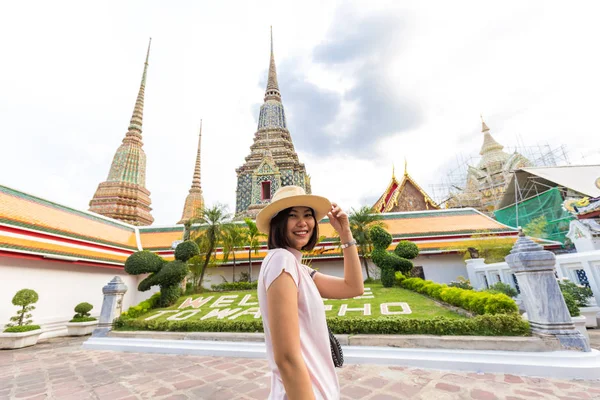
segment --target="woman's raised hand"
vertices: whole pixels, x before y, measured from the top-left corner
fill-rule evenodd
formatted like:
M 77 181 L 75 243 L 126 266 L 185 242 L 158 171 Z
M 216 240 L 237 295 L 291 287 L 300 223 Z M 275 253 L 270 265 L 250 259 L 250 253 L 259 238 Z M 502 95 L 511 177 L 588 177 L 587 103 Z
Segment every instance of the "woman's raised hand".
M 329 218 L 331 226 L 333 227 L 340 236 L 341 240 L 344 242 L 348 240 L 351 240 L 352 236 L 350 229 L 348 216 L 336 203 L 332 203 L 332 208 L 327 214 Z

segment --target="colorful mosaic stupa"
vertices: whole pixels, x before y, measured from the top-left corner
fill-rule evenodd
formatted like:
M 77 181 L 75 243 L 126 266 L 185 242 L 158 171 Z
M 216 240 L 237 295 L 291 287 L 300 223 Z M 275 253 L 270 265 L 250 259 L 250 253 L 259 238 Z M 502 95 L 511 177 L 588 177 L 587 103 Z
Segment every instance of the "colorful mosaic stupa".
M 90 211 L 138 226 L 151 225 L 154 219 L 150 213 L 150 192 L 145 188 L 146 156 L 142 148 L 142 128 L 144 96 L 151 39 L 150 39 L 141 83 L 134 109 L 126 135 L 116 153 L 113 159 L 107 180 L 99 184 L 98 188 L 90 202 Z
M 200 123 L 200 130 L 198 144 L 197 154 L 192 183 L 189 193 L 186 198 L 181 220 L 177 224 L 183 224 L 190 220 L 200 216 L 201 211 L 204 206 L 204 202 L 201 185 L 201 149 L 202 127 L 202 120 Z
M 273 48 L 273 41 L 271 32 L 271 52 L 267 86 L 263 104 L 260 110 L 257 132 L 255 134 L 250 155 L 245 158 L 246 162 L 236 170 L 237 176 L 236 205 L 236 216 L 241 217 L 246 216 L 254 218 L 263 207 L 269 203 L 276 190 L 283 186 L 296 185 L 304 188 L 307 194 L 311 194 L 310 179 L 306 172 L 304 164 L 300 163 L 293 144 L 286 122 L 285 114 L 278 85 Z
M 484 139 L 480 152 L 481 158 L 477 166 L 468 166 L 466 185 L 460 193 L 453 193 L 447 203 L 448 208 L 455 208 L 472 207 L 484 213 L 491 215 L 502 198 L 514 170 L 524 167 L 531 166 L 531 162 L 517 151 L 511 154 L 503 151 L 504 146 L 497 142 L 492 136 L 489 128 L 482 118 L 482 131 Z
M 403 178 L 401 182 L 397 180 L 393 170 L 391 180 L 387 188 L 372 208 L 374 212 L 379 213 L 401 212 L 408 211 L 421 211 L 439 209 L 439 207 L 431 198 L 414 180 L 407 171 L 407 166 L 405 161 L 405 168 Z

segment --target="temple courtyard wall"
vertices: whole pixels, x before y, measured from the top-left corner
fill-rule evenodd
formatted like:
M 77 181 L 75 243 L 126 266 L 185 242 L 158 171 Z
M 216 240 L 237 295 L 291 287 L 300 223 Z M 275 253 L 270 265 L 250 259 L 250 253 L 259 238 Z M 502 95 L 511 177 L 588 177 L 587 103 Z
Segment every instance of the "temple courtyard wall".
M 42 261 L 22 258 L 8 257 L 0 257 L 0 270 L 2 274 L 0 281 L 0 332 L 12 316 L 16 315 L 17 307 L 12 305 L 12 298 L 18 290 L 26 288 L 35 290 L 39 294 L 39 299 L 32 313 L 34 323 L 40 325 L 45 329 L 42 338 L 60 336 L 66 333 L 66 324 L 75 314 L 74 307 L 81 302 L 88 302 L 94 306 L 91 314 L 96 317 L 100 314 L 103 298 L 102 288 L 113 278 L 118 275 L 127 286 L 128 290 L 124 297 L 122 306 L 123 310 L 148 298 L 160 288 L 154 287 L 146 292 L 139 292 L 137 288 L 138 284 L 145 276 L 133 276 L 126 273 L 121 267 L 115 268 L 103 268 L 57 261 Z

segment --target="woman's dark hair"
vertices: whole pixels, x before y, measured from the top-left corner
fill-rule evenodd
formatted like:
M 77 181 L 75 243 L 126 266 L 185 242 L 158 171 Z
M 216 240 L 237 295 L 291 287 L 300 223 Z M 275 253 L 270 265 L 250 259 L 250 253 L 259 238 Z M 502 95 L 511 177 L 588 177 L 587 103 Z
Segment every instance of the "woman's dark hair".
M 291 207 L 281 211 L 271 219 L 268 240 L 268 249 L 282 248 L 291 247 L 286 233 L 288 217 L 293 207 Z M 319 237 L 318 232 L 318 223 L 316 220 L 314 210 L 310 208 L 315 225 L 310 239 L 306 245 L 301 250 L 312 250 L 315 246 Z

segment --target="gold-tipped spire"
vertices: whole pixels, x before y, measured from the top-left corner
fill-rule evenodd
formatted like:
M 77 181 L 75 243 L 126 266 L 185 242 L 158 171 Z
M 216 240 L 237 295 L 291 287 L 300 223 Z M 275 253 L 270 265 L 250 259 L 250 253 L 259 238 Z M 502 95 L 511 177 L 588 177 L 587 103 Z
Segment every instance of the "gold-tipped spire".
M 200 125 L 197 154 L 194 171 L 192 183 L 191 187 L 185 201 L 184 208 L 181 220 L 177 223 L 183 224 L 190 220 L 200 216 L 204 205 L 204 201 L 201 186 L 201 148 L 202 126 L 202 120 L 201 118 Z
M 200 124 L 199 136 L 197 154 L 192 184 L 192 189 L 201 189 L 201 147 L 202 125 L 202 118 Z
M 482 132 L 484 132 L 489 131 L 489 127 L 486 124 L 483 118 L 482 114 L 480 114 L 480 116 L 482 123 Z
M 271 48 L 269 69 L 267 86 L 265 96 L 265 101 L 271 99 L 281 101 L 281 96 L 278 85 L 276 68 L 274 55 L 273 44 L 273 39 L 272 26 L 271 29 Z
M 404 157 L 404 174 L 405 176 L 408 175 L 407 168 L 407 159 L 408 158 Z

